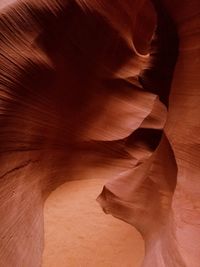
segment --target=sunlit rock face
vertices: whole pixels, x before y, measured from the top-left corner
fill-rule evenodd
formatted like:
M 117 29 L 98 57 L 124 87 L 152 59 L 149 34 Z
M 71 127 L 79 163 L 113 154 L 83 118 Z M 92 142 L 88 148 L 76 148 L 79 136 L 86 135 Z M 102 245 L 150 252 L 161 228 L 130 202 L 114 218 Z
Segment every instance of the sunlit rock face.
M 7 1 L 0 2 L 0 143 L 0 265 L 7 267 L 40 267 L 44 243 L 43 210 L 44 203 L 50 192 L 65 182 L 80 179 L 97 178 L 108 179 L 98 200 L 105 212 L 123 220 L 136 227 L 145 240 L 145 255 L 142 267 L 199 267 L 200 243 L 200 198 L 199 175 L 200 158 L 199 154 L 200 108 L 199 78 L 200 58 L 200 0 L 169 1 L 127 0 L 122 1 L 100 0 L 23 0 Z
M 96 266 L 100 267 L 109 266 L 116 267 L 120 266 L 133 267 L 140 267 L 144 256 L 144 242 L 138 231 L 132 226 L 112 216 L 106 216 L 99 207 L 96 197 L 101 191 L 103 186 L 107 181 L 102 178 L 94 179 L 86 179 L 67 182 L 60 186 L 50 194 L 44 205 L 44 243 L 45 243 L 42 262 L 42 267 L 58 267 Z M 93 177 L 96 177 L 94 172 Z

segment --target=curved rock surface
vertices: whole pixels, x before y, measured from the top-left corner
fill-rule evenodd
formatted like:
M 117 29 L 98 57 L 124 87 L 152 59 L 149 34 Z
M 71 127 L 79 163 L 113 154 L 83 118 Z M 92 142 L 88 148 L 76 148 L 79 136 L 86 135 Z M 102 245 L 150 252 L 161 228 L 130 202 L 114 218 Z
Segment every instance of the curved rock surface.
M 96 197 L 101 191 L 103 186 L 107 181 L 102 178 L 94 179 L 78 180 L 64 183 L 51 193 L 44 205 L 44 232 L 45 236 L 44 241 L 45 245 L 43 254 L 42 267 L 74 267 L 81 266 L 100 267 L 109 266 L 116 267 L 120 266 L 133 267 L 140 267 L 144 256 L 144 243 L 142 237 L 134 227 L 119 220 L 112 216 L 106 216 L 99 207 Z M 94 171 L 93 177 L 96 176 Z
M 109 179 L 98 199 L 106 213 L 110 213 L 136 227 L 145 239 L 145 255 L 142 267 L 199 267 L 200 243 L 200 229 L 199 224 L 200 214 L 199 163 L 200 95 L 199 90 L 200 80 L 198 71 L 200 66 L 200 0 L 161 0 L 126 0 L 122 1 L 94 0 L 2 0 L 0 6 L 0 155 L 0 265 L 7 267 L 40 267 L 42 257 L 44 236 L 43 211 L 44 203 L 50 192 L 66 181 L 92 178 L 95 171 L 95 178 Z

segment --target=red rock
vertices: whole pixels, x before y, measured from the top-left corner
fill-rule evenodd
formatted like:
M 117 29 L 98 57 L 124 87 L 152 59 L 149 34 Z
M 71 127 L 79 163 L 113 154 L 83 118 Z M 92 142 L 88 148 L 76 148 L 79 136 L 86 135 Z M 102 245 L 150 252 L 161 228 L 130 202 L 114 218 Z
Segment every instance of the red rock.
M 200 35 L 199 31 L 200 17 L 200 4 L 198 0 L 169 1 L 125 0 L 126 1 L 84 0 L 71 1 L 63 0 L 17 0 L 15 1 L 2 1 L 0 5 L 0 124 L 1 128 L 0 135 L 0 265 L 7 267 L 40 267 L 43 248 L 43 206 L 50 192 L 66 181 L 77 179 L 92 178 L 91 172 L 96 172 L 96 178 L 103 177 L 109 179 L 98 199 L 104 210 L 136 227 L 142 235 L 146 243 L 143 267 L 199 267 L 200 237 L 199 147 L 199 101 Z

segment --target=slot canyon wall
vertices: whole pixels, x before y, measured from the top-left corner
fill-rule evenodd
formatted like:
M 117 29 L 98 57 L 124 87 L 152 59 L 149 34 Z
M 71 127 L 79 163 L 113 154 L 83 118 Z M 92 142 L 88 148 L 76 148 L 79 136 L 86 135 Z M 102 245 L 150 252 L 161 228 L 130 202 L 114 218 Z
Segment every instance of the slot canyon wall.
M 199 267 L 200 247 L 200 188 L 199 184 L 200 164 L 200 74 L 200 0 L 126 0 L 122 1 L 100 0 L 0 0 L 0 199 L 0 267 L 40 267 L 44 244 L 44 225 L 43 210 L 45 201 L 51 192 L 60 185 L 68 181 L 92 178 L 103 178 L 107 181 L 102 192 L 97 199 L 104 211 L 136 227 L 145 240 L 145 254 L 142 267 Z

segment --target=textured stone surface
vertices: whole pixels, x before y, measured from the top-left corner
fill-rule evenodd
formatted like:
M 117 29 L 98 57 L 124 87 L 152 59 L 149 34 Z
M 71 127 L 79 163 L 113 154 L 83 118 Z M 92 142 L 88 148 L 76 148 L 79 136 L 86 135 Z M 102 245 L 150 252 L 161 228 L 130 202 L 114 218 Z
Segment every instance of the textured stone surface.
M 200 86 L 199 70 L 200 58 L 200 0 L 161 0 L 127 0 L 123 1 L 93 0 L 16 0 L 14 1 L 2 1 L 0 7 L 0 192 L 0 265 L 7 267 L 36 267 L 41 265 L 44 242 L 44 231 L 43 210 L 45 201 L 52 190 L 67 181 L 92 178 L 101 179 L 108 179 L 98 200 L 105 211 L 131 224 L 139 230 L 145 241 L 145 254 L 142 267 L 199 267 L 200 243 L 200 230 L 199 226 L 200 212 L 199 172 Z
M 96 201 L 96 196 L 101 192 L 102 188 L 106 182 L 103 178 L 97 179 L 92 179 L 80 180 L 68 182 L 53 191 L 45 203 L 44 213 L 45 229 L 45 247 L 43 257 L 43 267 L 74 267 L 81 266 L 100 267 L 109 266 L 116 267 L 120 266 L 133 267 L 140 267 L 141 265 L 144 253 L 144 246 L 142 238 L 135 228 L 111 216 L 105 216 Z

